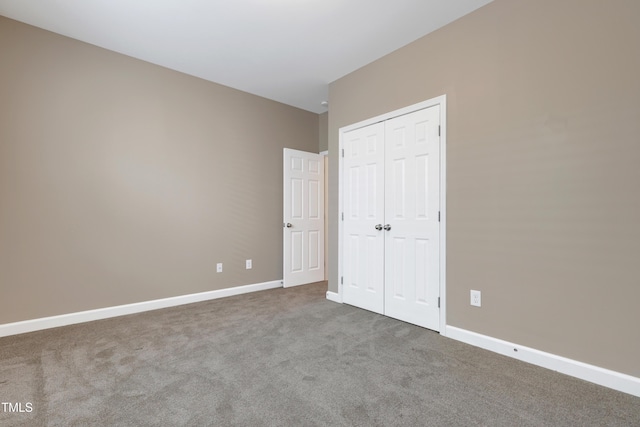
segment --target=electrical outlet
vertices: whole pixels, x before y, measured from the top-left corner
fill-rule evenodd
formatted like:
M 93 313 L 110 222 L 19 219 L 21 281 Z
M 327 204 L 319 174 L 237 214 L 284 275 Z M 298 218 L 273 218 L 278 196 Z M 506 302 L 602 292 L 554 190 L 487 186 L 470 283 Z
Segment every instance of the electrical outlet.
M 215 270 L 219 273 L 221 273 L 223 270 L 223 264 L 221 263 L 217 263 L 217 270 Z
M 250 259 L 246 260 L 246 269 L 252 269 L 252 261 L 253 260 Z
M 470 290 L 470 304 L 473 306 L 481 307 L 481 291 L 474 290 Z

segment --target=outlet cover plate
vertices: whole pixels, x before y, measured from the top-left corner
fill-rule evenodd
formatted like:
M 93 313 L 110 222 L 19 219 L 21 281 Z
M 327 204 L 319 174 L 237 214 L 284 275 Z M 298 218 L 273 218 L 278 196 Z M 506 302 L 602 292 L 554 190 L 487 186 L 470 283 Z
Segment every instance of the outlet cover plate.
M 481 307 L 481 291 L 474 290 L 470 290 L 470 304 L 473 306 Z
M 246 269 L 252 269 L 252 261 L 253 260 L 250 259 L 246 260 Z
M 217 263 L 217 268 L 216 266 L 217 270 L 215 270 L 219 273 L 221 273 L 223 270 L 223 264 L 221 263 Z

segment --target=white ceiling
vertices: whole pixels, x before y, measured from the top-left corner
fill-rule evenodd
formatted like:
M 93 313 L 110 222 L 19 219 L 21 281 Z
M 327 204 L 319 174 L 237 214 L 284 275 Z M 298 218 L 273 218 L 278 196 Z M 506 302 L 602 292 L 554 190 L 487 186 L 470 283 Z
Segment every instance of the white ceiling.
M 431 32 L 493 0 L 0 0 L 0 15 L 172 69 L 317 113 L 327 111 L 320 103 L 327 100 L 329 83 Z

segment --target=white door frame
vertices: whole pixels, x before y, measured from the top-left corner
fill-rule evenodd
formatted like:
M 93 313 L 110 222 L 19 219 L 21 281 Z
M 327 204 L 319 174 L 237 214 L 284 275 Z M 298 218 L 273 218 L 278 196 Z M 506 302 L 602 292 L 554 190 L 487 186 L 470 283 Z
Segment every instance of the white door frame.
M 342 281 L 343 273 L 343 226 L 342 215 L 344 211 L 343 190 L 343 152 L 344 136 L 347 132 L 379 122 L 388 120 L 406 114 L 438 105 L 440 106 L 440 124 L 441 128 L 440 141 L 440 210 L 441 214 L 440 225 L 440 334 L 446 337 L 446 309 L 447 305 L 446 282 L 446 164 L 446 111 L 446 94 L 438 97 L 368 119 L 343 127 L 339 128 L 339 196 L 338 259 L 338 302 L 343 303 L 343 285 Z
M 324 203 L 325 201 L 324 210 L 324 224 L 325 228 L 324 239 L 324 246 L 325 250 L 324 254 L 325 272 L 324 280 L 327 281 L 329 277 L 329 272 L 328 274 L 329 266 L 329 257 L 328 248 L 329 248 L 328 241 L 329 243 L 328 235 L 329 227 L 328 220 L 329 216 L 328 211 L 329 206 L 328 199 L 328 191 L 329 187 L 328 180 L 329 175 L 328 168 L 328 158 L 329 154 L 327 150 L 319 152 L 319 154 L 324 157 Z

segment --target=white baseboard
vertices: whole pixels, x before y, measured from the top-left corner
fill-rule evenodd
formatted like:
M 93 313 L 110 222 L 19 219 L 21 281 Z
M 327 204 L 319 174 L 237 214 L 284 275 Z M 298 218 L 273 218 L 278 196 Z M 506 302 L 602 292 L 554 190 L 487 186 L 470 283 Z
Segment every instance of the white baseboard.
M 640 378 L 635 377 L 563 357 L 480 334 L 451 326 L 446 326 L 446 337 L 456 340 L 520 360 L 555 371 L 616 390 L 640 397 Z
M 123 305 L 42 318 L 0 325 L 0 337 L 13 335 L 69 325 L 137 313 L 209 300 L 282 287 L 282 280 L 248 285 L 180 296 Z
M 342 303 L 342 300 L 339 294 L 334 292 L 328 291 L 326 293 L 326 298 L 331 301 L 338 303 Z

